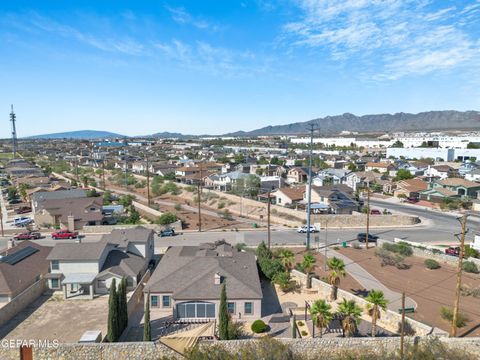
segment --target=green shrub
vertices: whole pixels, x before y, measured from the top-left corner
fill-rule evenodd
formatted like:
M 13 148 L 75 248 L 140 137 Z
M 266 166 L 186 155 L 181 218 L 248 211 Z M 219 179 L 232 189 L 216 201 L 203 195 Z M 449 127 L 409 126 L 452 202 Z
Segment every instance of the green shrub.
M 308 332 L 304 330 L 302 330 L 301 333 L 302 336 L 307 336 L 308 334 Z
M 175 204 L 174 208 L 177 212 L 178 211 L 182 210 L 182 205 L 178 203 L 176 204 Z
M 465 272 L 478 274 L 479 272 L 477 265 L 474 262 L 470 261 L 466 261 L 462 264 L 462 268 Z
M 302 326 L 305 324 L 301 321 L 299 321 L 297 322 L 298 326 Z
M 177 218 L 175 214 L 170 212 L 166 212 L 159 217 L 156 222 L 157 223 L 161 225 L 167 225 L 173 223 L 177 221 Z
M 442 306 L 440 310 L 441 314 L 441 317 L 445 320 L 449 321 L 451 323 L 453 319 L 453 310 L 450 308 Z M 459 328 L 464 327 L 469 319 L 466 315 L 459 311 L 458 314 L 456 323 L 456 327 Z
M 429 269 L 437 269 L 441 267 L 439 263 L 435 260 L 433 259 L 426 259 L 424 262 L 425 266 Z
M 223 202 L 219 202 L 217 206 L 219 210 L 220 209 L 223 209 L 225 206 L 225 202 L 221 201 Z
M 385 242 L 387 243 L 383 243 L 382 248 L 385 250 L 393 252 L 401 255 L 407 257 L 412 255 L 413 254 L 413 250 L 411 246 L 403 242 L 397 244 L 393 243 L 389 243 Z
M 471 248 L 471 246 L 470 245 L 466 245 L 465 248 L 465 258 L 473 257 L 474 258 L 479 258 L 479 252 L 475 249 Z
M 268 325 L 264 323 L 265 322 L 259 319 L 259 320 L 254 321 L 251 326 L 251 330 L 255 333 L 262 333 L 268 330 Z

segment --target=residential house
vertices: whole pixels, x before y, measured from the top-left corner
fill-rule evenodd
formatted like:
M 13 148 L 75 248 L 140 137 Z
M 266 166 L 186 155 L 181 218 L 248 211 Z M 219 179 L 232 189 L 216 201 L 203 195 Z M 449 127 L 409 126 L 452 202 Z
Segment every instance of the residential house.
M 476 182 L 480 182 L 480 168 L 475 168 L 477 169 L 474 169 L 469 172 L 465 173 L 465 179 L 469 181 Z
M 262 300 L 263 296 L 254 253 L 241 251 L 222 240 L 214 243 L 207 243 L 196 246 L 175 246 L 168 249 L 150 278 L 144 290 L 145 298 L 150 295 L 150 309 L 152 317 L 171 316 L 176 319 L 189 320 L 211 320 L 218 319 L 221 288 L 225 282 L 228 300 L 227 307 L 228 311 L 234 320 L 253 320 L 261 317 Z
M 395 169 L 395 165 L 391 163 L 385 162 L 367 162 L 365 166 L 365 171 L 377 171 L 381 173 L 384 173 L 389 172 L 394 169 Z
M 424 191 L 428 189 L 428 183 L 418 178 L 403 180 L 396 182 L 396 188 L 393 193 L 395 197 L 399 197 L 403 196 L 408 197 L 414 197 L 418 198 L 420 193 L 420 192 Z
M 126 278 L 128 291 L 133 290 L 145 273 L 154 254 L 154 235 L 152 230 L 140 226 L 132 229 L 115 229 L 109 234 L 104 235 L 99 242 L 87 243 L 60 243 L 54 246 L 47 258 L 50 262 L 49 287 L 53 290 L 62 291 L 65 299 L 80 296 L 92 298 L 96 295 L 107 294 L 111 283 L 115 277 L 117 285 L 122 278 Z
M 450 166 L 448 165 L 435 165 L 433 166 L 429 166 L 425 171 L 424 175 L 432 180 L 437 179 L 442 179 L 440 180 L 446 179 L 450 177 L 454 177 L 458 174 L 456 170 Z
M 445 178 L 447 179 L 440 180 L 430 183 L 428 189 L 420 193 L 420 197 L 427 200 L 432 201 L 440 201 L 446 198 L 451 197 L 455 197 L 465 199 L 470 199 L 468 198 L 477 199 L 477 192 L 480 191 L 480 183 L 472 182 L 464 179 L 458 178 Z
M 294 167 L 289 170 L 288 170 L 286 179 L 289 184 L 299 184 L 304 183 L 307 181 L 308 177 L 308 168 L 304 167 Z
M 353 192 L 347 185 L 329 185 L 320 187 L 312 186 L 311 195 L 311 202 L 320 205 L 319 209 L 326 210 L 330 213 L 337 214 L 352 214 L 353 211 L 358 211 L 359 207 L 359 203 L 353 199 Z M 304 202 L 308 202 L 308 186 L 304 194 Z M 312 206 L 315 212 L 316 207 Z
M 39 210 L 43 209 L 43 203 L 48 200 L 78 198 L 86 197 L 86 191 L 82 189 L 70 189 L 72 190 L 67 190 L 51 192 L 44 191 L 35 193 L 31 195 L 32 210 L 34 213 Z
M 205 178 L 204 185 L 205 187 L 221 191 L 228 191 L 234 189 L 240 179 L 244 179 L 250 175 L 250 174 L 237 171 L 227 173 L 223 174 L 214 174 L 209 176 Z
M 352 172 L 350 170 L 342 169 L 327 168 L 318 172 L 318 175 L 312 178 L 312 184 L 316 186 L 322 186 L 332 184 L 336 185 L 337 184 L 344 184 L 346 181 L 346 175 Z
M 47 257 L 52 247 L 43 246 L 33 242 L 26 240 L 9 249 L 0 252 L 0 308 L 29 287 L 39 280 L 48 273 L 49 267 L 49 263 Z
M 366 171 L 364 172 L 351 172 L 345 176 L 345 184 L 351 188 L 355 191 L 358 189 L 368 187 L 373 184 L 385 177 L 385 175 L 376 172 L 370 171 Z
M 280 176 L 261 176 L 260 179 L 260 187 L 262 191 L 270 191 L 283 187 L 285 184 L 285 179 Z
M 81 229 L 86 225 L 102 225 L 103 215 L 102 213 L 103 197 L 85 197 L 83 198 L 77 198 L 55 199 L 47 200 L 43 201 L 40 210 L 37 206 L 34 215 L 34 219 L 37 225 L 44 225 L 59 226 L 71 231 Z
M 286 187 L 280 188 L 275 191 L 271 193 L 271 197 L 274 198 L 274 203 L 278 205 L 285 206 L 290 206 L 298 203 L 303 200 L 303 195 L 305 191 L 305 186 L 296 186 L 292 187 Z

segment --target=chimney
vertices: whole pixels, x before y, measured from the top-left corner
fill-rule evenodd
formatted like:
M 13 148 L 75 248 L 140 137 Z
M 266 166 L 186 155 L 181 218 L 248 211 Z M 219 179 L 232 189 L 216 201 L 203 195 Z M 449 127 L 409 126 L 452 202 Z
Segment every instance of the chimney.
M 221 276 L 218 272 L 214 274 L 214 284 L 216 285 L 220 285 L 221 283 Z
M 71 213 L 70 215 L 68 215 L 67 220 L 67 224 L 68 226 L 67 225 L 68 230 L 73 232 L 75 230 L 74 221 L 74 217 Z

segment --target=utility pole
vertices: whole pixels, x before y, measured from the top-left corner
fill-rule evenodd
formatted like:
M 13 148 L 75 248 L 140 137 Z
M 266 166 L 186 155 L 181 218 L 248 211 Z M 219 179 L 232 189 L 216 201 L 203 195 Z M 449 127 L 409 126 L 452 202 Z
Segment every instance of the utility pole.
M 151 203 L 150 194 L 150 180 L 149 169 L 149 165 L 148 154 L 145 155 L 146 163 L 146 168 L 147 186 L 147 203 L 150 208 Z
M 124 160 L 125 176 L 125 188 L 129 189 L 128 188 L 128 174 L 127 172 L 128 168 L 127 157 L 127 153 L 125 150 L 124 155 Z
M 400 359 L 403 360 L 404 358 L 404 346 L 405 326 L 405 291 L 403 291 L 402 294 L 402 312 L 401 323 L 401 327 L 400 350 Z
M 16 116 L 14 112 L 13 105 L 12 103 L 11 107 L 10 120 L 12 124 L 12 151 L 14 160 L 16 158 L 17 150 L 17 142 L 16 123 L 15 125 L 16 120 Z
M 366 231 L 366 248 L 368 251 L 369 237 L 369 225 L 370 207 L 370 184 L 369 182 L 367 189 L 367 212 Z
M 105 174 L 105 159 L 102 159 L 102 176 L 103 190 L 106 191 L 106 187 Z
M 457 327 L 456 325 L 458 317 L 459 309 L 461 288 L 462 268 L 464 255 L 465 245 L 465 236 L 468 231 L 466 227 L 467 225 L 467 221 L 468 215 L 464 214 L 461 218 L 457 219 L 461 222 L 460 244 L 460 250 L 457 271 L 457 277 L 456 290 L 451 328 L 451 337 L 457 337 Z
M 198 183 L 197 191 L 198 201 L 198 231 L 200 232 L 202 231 L 201 226 L 201 201 L 202 189 L 203 169 L 202 165 L 203 165 L 200 161 L 199 167 L 200 165 L 200 177 Z
M 78 187 L 80 184 L 78 169 L 78 158 L 79 157 L 75 156 L 75 172 L 77 184 Z
M 328 268 L 327 265 L 327 258 L 328 240 L 328 219 L 326 219 L 325 226 L 325 240 L 324 255 L 325 259 L 324 264 L 324 268 L 325 272 L 326 272 Z
M 310 248 L 310 235 L 311 201 L 311 195 L 312 173 L 312 161 L 313 147 L 313 143 L 314 123 L 309 124 L 310 138 L 309 160 L 308 179 L 307 202 L 308 200 L 307 213 L 307 220 L 306 243 L 306 249 L 309 250 Z
M 268 201 L 267 206 L 267 238 L 268 248 L 270 251 L 271 241 L 270 222 L 270 207 L 271 203 L 270 196 L 270 191 L 268 191 L 267 196 Z
M 0 220 L 1 232 L 1 236 L 4 237 L 4 233 L 3 216 L 3 212 L 1 204 L 0 205 Z M 1 194 L 0 196 L 2 196 Z

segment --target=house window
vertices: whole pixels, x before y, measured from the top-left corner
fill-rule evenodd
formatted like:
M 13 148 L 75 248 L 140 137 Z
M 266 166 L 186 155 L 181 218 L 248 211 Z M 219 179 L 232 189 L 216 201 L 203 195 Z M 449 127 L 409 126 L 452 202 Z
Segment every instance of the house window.
M 228 302 L 227 305 L 228 313 L 231 314 L 235 314 L 235 303 L 233 302 Z
M 244 312 L 247 316 L 248 313 L 249 315 L 253 314 L 253 303 L 251 302 L 245 302 L 244 307 Z
M 71 292 L 77 292 L 78 290 L 78 284 L 76 283 L 72 283 L 70 287 Z
M 162 307 L 170 307 L 170 296 L 166 295 L 163 295 L 162 298 Z
M 157 296 L 152 295 L 150 299 L 151 305 L 151 307 L 159 307 L 159 297 Z
M 127 287 L 133 287 L 134 281 L 133 283 L 133 278 L 131 277 L 127 277 L 126 281 L 127 283 Z
M 184 303 L 177 304 L 176 309 L 178 318 L 215 318 L 215 304 L 210 303 L 192 302 Z
M 277 204 L 281 204 L 281 198 L 278 198 L 277 202 L 279 203 Z
M 100 288 L 106 288 L 106 281 L 104 280 L 98 280 L 97 283 L 97 287 Z
M 54 270 L 59 270 L 59 261 L 57 260 L 52 260 L 51 263 L 51 269 Z
M 55 278 L 54 278 L 52 279 L 51 280 L 51 288 L 54 289 L 59 289 L 60 285 L 59 287 L 59 279 Z

